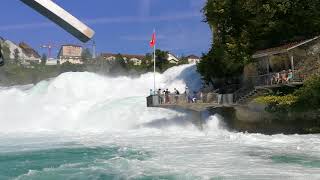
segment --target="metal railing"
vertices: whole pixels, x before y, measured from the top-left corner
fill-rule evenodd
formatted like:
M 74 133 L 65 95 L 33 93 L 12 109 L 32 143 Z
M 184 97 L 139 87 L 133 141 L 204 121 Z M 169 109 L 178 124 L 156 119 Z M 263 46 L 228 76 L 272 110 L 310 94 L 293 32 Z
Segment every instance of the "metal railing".
M 253 86 L 268 86 L 280 84 L 288 84 L 296 82 L 302 82 L 306 79 L 306 75 L 302 73 L 299 71 L 293 71 L 292 74 L 292 78 L 288 78 L 288 73 L 286 72 L 271 73 L 257 76 L 253 76 L 249 77 L 249 79 L 251 82 Z
M 159 95 L 160 99 L 160 104 L 179 104 L 198 103 L 217 103 L 218 101 L 218 95 L 219 94 L 210 92 L 211 93 L 201 93 L 201 92 L 194 95 L 190 95 L 182 94 L 179 95 L 173 94 L 164 95 L 164 94 Z

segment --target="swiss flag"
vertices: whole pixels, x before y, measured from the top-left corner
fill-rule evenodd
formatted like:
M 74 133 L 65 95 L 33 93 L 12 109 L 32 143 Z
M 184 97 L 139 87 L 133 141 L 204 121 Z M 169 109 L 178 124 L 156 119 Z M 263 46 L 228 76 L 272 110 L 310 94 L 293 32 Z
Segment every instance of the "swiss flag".
M 153 32 L 152 38 L 150 42 L 150 46 L 153 48 L 155 46 L 156 42 L 156 34 L 157 33 Z

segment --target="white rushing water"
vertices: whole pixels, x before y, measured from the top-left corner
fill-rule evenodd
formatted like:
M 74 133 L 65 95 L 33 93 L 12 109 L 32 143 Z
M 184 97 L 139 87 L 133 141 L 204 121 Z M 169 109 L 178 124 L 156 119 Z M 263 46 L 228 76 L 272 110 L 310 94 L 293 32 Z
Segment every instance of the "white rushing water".
M 200 131 L 189 122 L 186 114 L 169 110 L 154 108 L 146 108 L 145 98 L 153 84 L 153 75 L 149 74 L 133 79 L 127 77 L 109 78 L 90 73 L 65 73 L 50 81 L 44 81 L 34 86 L 13 87 L 0 89 L 0 161 L 8 164 L 0 164 L 0 180 L 7 165 L 13 163 L 12 167 L 18 167 L 14 158 L 4 159 L 8 156 L 11 157 L 12 153 L 33 152 L 63 148 L 69 149 L 83 147 L 95 148 L 100 147 L 119 147 L 117 153 L 125 152 L 132 148 L 140 153 L 134 156 L 147 156 L 142 158 L 126 158 L 118 154 L 109 160 L 96 155 L 91 162 L 66 161 L 56 166 L 45 163 L 52 156 L 47 156 L 40 162 L 44 164 L 42 168 L 29 167 L 23 172 L 3 175 L 3 177 L 18 177 L 18 179 L 42 179 L 62 174 L 66 176 L 55 176 L 59 178 L 94 179 L 93 174 L 108 173 L 114 175 L 120 179 L 255 179 L 320 179 L 320 146 L 319 135 L 279 135 L 269 136 L 265 135 L 230 132 L 220 127 L 219 118 L 215 116 L 209 117 L 204 130 Z M 183 92 L 186 84 L 193 89 L 201 85 L 200 76 L 196 73 L 194 64 L 171 68 L 163 74 L 157 74 L 158 87 L 171 89 L 176 88 Z M 108 177 L 99 179 L 117 179 Z M 56 160 L 59 154 L 56 150 Z M 84 158 L 80 155 L 78 159 Z M 103 150 L 103 154 L 108 150 Z

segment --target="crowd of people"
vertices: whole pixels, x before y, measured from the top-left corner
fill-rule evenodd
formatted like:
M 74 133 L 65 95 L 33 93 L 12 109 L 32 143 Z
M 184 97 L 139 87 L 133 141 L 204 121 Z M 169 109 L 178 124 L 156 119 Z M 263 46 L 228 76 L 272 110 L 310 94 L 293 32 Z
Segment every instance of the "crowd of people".
M 180 92 L 177 88 L 174 88 L 173 92 L 169 91 L 169 89 L 158 89 L 156 92 L 151 89 L 150 90 L 150 95 L 159 95 L 159 103 L 162 104 L 169 104 L 188 103 L 196 103 L 203 100 L 203 92 L 201 91 L 195 92 L 197 91 L 191 91 L 187 86 L 185 87 L 185 91 L 182 95 Z

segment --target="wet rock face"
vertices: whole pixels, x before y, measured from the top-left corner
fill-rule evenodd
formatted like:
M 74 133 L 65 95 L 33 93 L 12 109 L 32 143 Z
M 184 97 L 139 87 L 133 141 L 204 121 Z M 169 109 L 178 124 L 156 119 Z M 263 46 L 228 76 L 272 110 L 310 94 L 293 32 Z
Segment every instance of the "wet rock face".
M 252 108 L 248 106 L 241 106 L 237 107 L 227 108 L 225 107 L 212 109 L 209 111 L 213 114 L 220 114 L 223 118 L 222 120 L 227 128 L 232 131 L 246 132 L 251 133 L 258 133 L 270 135 L 275 134 L 315 134 L 320 133 L 320 111 L 307 112 L 275 113 L 271 113 L 267 112 L 263 109 L 259 108 Z

